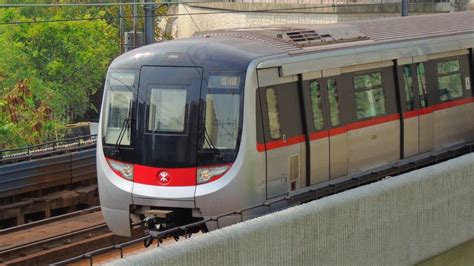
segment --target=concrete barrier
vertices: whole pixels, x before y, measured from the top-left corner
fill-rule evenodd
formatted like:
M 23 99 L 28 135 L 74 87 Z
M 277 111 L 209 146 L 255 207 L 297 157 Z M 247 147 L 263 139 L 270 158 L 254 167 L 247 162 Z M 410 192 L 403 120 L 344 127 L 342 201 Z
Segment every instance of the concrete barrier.
M 410 265 L 424 260 L 474 238 L 474 153 L 430 167 L 422 169 L 305 204 L 195 237 L 166 247 L 157 248 L 113 262 L 117 265 L 289 265 Z

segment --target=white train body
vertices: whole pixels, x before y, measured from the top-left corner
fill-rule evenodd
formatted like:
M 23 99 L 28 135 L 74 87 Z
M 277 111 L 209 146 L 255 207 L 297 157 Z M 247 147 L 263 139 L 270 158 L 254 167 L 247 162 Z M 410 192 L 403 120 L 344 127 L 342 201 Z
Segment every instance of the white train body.
M 472 94 L 474 31 L 474 12 L 457 13 L 320 26 L 306 25 L 220 31 L 199 34 L 192 38 L 155 44 L 134 50 L 119 57 L 111 64 L 106 83 L 97 144 L 97 170 L 101 205 L 106 222 L 115 234 L 127 236 L 131 235 L 131 218 L 143 218 L 149 210 L 165 211 L 171 215 L 163 220 L 172 225 L 180 225 L 255 205 L 289 192 L 409 157 L 473 139 L 474 133 L 474 106 Z M 229 217 L 225 225 L 239 220 Z M 257 214 L 249 211 L 247 218 Z

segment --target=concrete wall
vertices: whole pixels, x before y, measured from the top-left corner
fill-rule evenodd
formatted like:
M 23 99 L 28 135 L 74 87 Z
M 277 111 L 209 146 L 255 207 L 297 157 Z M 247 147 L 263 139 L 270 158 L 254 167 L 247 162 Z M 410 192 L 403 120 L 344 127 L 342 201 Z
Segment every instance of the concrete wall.
M 150 250 L 113 263 L 119 265 L 312 265 L 412 265 L 474 238 L 474 153 L 453 160 L 385 180 L 279 212 L 205 234 L 165 247 Z
M 361 20 L 375 19 L 400 16 L 399 4 L 369 5 L 329 6 L 326 4 L 289 4 L 281 3 L 277 4 L 255 3 L 195 3 L 191 4 L 182 4 L 170 8 L 168 14 L 171 16 L 160 21 L 159 26 L 162 30 L 170 32 L 174 39 L 191 37 L 196 31 L 204 31 L 234 28 L 253 27 L 284 24 L 322 24 Z M 421 3 L 421 4 L 410 4 L 410 15 L 423 14 L 434 12 L 444 12 L 449 10 L 449 3 Z M 270 9 L 276 10 L 272 12 L 256 12 L 263 10 L 268 10 Z M 171 15 L 181 14 L 177 16 Z

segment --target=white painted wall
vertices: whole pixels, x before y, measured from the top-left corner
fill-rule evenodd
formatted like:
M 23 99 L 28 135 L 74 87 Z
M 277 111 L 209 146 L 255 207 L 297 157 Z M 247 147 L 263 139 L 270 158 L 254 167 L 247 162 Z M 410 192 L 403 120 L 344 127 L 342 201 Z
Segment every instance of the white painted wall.
M 325 12 L 315 14 L 289 13 L 256 13 L 252 12 L 230 13 L 223 13 L 219 10 L 203 8 L 192 7 L 188 5 L 180 4 L 178 7 L 170 10 L 169 14 L 190 14 L 190 16 L 177 15 L 173 21 L 171 18 L 161 20 L 159 27 L 163 29 L 171 27 L 166 23 L 171 20 L 173 30 L 172 35 L 174 39 L 184 38 L 188 38 L 198 31 L 208 31 L 212 30 L 236 28 L 265 26 L 269 25 L 288 24 L 321 24 L 334 23 L 348 21 L 375 19 L 388 17 L 399 16 L 399 13 L 354 13 L 340 14 Z
M 459 158 L 351 190 L 279 212 L 215 231 L 157 249 L 153 248 L 145 252 L 112 262 L 116 265 L 365 265 L 412 265 L 445 251 L 474 238 L 474 153 Z

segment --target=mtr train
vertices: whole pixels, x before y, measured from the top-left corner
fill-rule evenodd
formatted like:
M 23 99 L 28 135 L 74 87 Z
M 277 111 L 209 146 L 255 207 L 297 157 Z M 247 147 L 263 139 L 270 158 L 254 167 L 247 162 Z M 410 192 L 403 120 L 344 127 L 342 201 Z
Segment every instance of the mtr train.
M 156 216 L 157 226 L 181 225 L 252 206 L 303 188 L 397 161 L 401 159 L 474 139 L 474 106 L 472 90 L 474 34 L 474 12 L 453 13 L 320 25 L 287 25 L 214 31 L 198 33 L 191 38 L 158 43 L 133 50 L 115 59 L 108 70 L 101 114 L 97 148 L 97 166 L 100 200 L 105 221 L 116 235 L 130 236 L 132 222 L 144 219 L 150 213 Z

